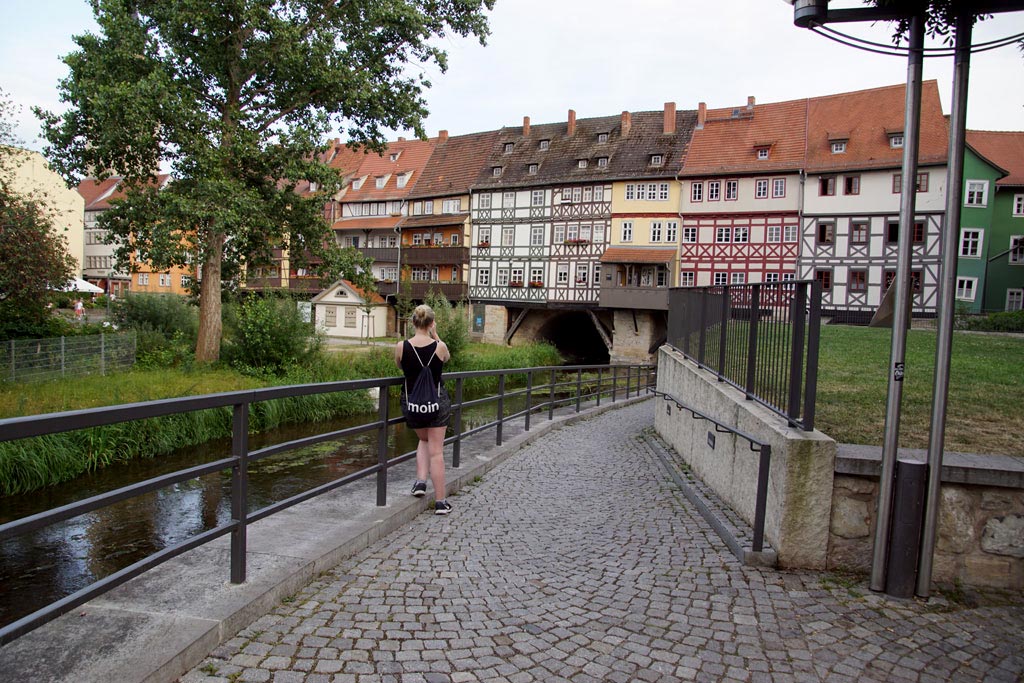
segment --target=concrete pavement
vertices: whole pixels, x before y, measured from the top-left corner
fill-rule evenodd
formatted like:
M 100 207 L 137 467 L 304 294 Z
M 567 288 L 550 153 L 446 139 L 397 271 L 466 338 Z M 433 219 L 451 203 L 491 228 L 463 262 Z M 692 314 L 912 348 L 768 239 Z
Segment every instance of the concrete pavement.
M 965 596 L 902 603 L 869 592 L 862 578 L 742 566 L 687 502 L 653 453 L 663 446 L 652 432 L 652 403 L 642 402 L 565 426 L 528 445 L 453 497 L 454 512 L 446 518 L 424 513 L 318 577 L 220 646 L 181 682 L 367 683 L 589 681 L 1015 681 L 1024 677 L 1024 609 L 1016 595 L 973 606 Z

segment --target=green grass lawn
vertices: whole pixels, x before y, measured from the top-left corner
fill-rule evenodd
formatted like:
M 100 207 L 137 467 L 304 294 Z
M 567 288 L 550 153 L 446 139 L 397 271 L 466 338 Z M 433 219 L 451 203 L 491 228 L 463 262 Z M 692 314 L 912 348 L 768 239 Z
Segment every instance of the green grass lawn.
M 1024 455 L 1024 444 L 1017 429 L 1024 400 L 1024 338 L 959 332 L 954 335 L 945 445 L 947 450 L 967 452 Z M 816 427 L 839 442 L 881 445 L 883 438 L 891 333 L 888 329 L 845 326 L 823 326 L 821 340 Z M 936 333 L 928 330 L 912 330 L 908 333 L 900 446 L 927 449 L 931 409 Z

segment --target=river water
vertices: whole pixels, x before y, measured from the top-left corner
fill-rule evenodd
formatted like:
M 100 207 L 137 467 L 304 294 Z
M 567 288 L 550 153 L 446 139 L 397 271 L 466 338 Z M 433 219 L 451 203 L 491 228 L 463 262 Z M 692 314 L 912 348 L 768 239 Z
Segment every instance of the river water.
M 0 625 L 7 624 L 92 583 L 163 548 L 230 521 L 230 469 L 139 496 L 0 543 Z M 336 442 L 330 442 L 273 456 L 249 465 L 249 510 L 255 510 L 376 463 L 376 434 L 375 430 Z M 164 474 L 230 456 L 230 440 L 225 439 L 150 459 L 139 459 L 105 468 L 65 483 L 26 494 L 0 498 L 0 524 Z M 373 421 L 375 413 L 310 424 L 294 425 L 250 437 L 250 450 Z M 388 458 L 413 450 L 416 446 L 416 435 L 402 424 L 388 429 Z M 496 419 L 494 403 L 468 408 L 462 415 L 465 430 Z M 506 398 L 505 414 L 523 409 L 524 401 Z M 392 415 L 401 414 L 396 399 L 388 412 Z

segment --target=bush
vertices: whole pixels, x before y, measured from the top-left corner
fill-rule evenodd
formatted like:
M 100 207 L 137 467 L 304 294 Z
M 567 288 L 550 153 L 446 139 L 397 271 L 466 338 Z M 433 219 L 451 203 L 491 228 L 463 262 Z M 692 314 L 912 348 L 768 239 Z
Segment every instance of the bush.
M 464 306 L 460 304 L 453 308 L 447 298 L 431 290 L 424 301 L 434 310 L 438 335 L 446 344 L 452 356 L 455 357 L 467 348 L 469 341 L 469 324 Z
M 188 344 L 194 345 L 198 330 L 198 310 L 185 299 L 176 295 L 148 294 L 130 294 L 116 302 L 112 310 L 112 318 L 119 328 L 158 333 L 169 339 L 178 334 Z
M 992 313 L 984 317 L 974 317 L 964 320 L 964 327 L 970 330 L 1004 332 L 1024 332 L 1024 310 Z
M 297 306 L 291 298 L 267 297 L 250 297 L 238 306 L 230 306 L 225 309 L 225 320 L 227 332 L 222 353 L 225 360 L 243 373 L 257 376 L 285 374 L 290 368 L 307 364 L 319 355 L 322 340 L 315 332 L 311 324 L 303 321 Z

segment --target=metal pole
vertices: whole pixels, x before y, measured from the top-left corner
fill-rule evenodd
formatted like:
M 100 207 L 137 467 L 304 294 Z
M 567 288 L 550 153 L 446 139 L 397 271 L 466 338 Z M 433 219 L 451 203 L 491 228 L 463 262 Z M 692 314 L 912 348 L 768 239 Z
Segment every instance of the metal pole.
M 804 394 L 804 407 L 802 419 L 802 429 L 806 431 L 813 431 L 816 408 L 816 392 L 820 342 L 821 300 L 822 296 L 821 283 L 816 280 L 811 283 L 810 294 L 810 309 L 808 325 L 806 359 L 807 371 Z
M 954 67 L 944 232 L 941 237 L 942 261 L 939 289 L 937 336 L 933 399 L 928 454 L 927 492 L 925 502 L 924 520 L 915 594 L 925 598 L 929 596 L 936 536 L 947 407 L 954 318 L 958 236 L 961 211 L 966 118 L 972 33 L 972 15 L 960 14 L 956 21 L 956 48 Z
M 602 382 L 603 373 L 602 372 L 602 368 L 598 368 L 597 392 L 596 393 L 596 404 L 599 408 L 601 402 Z
M 388 479 L 387 464 L 387 434 L 389 391 L 387 386 L 379 386 L 378 391 L 378 420 L 379 424 L 377 436 L 377 449 L 378 471 L 376 477 L 376 506 L 387 506 L 387 483 Z
M 618 365 L 612 367 L 612 373 L 613 375 L 612 380 L 611 401 L 614 403 L 616 400 L 617 387 Z M 12 350 L 12 358 L 13 356 L 13 348 Z
M 464 381 L 461 377 L 456 380 L 456 401 L 454 421 L 456 436 L 453 448 L 453 468 L 459 468 L 461 459 L 461 444 L 463 436 L 462 410 L 463 396 L 463 385 Z
M 899 224 L 897 269 L 895 282 L 896 296 L 893 321 L 886 416 L 873 551 L 870 589 L 879 592 L 885 589 L 895 467 L 898 451 L 900 414 L 905 365 L 905 350 L 910 307 L 910 265 L 915 209 L 923 53 L 924 18 L 920 15 L 910 18 L 909 49 L 906 94 L 900 218 Z
M 100 337 L 100 363 L 101 375 L 105 375 L 105 334 L 101 332 Z
M 504 410 L 505 376 L 503 372 L 499 377 L 498 397 L 497 406 L 496 445 L 502 445 Z
M 231 503 L 233 520 L 236 525 L 231 534 L 230 553 L 231 557 L 230 568 L 231 582 L 235 584 L 245 583 L 246 577 L 247 515 L 248 457 L 248 423 L 249 403 L 234 404 L 232 431 L 232 456 L 238 459 L 232 469 Z
M 581 409 L 581 402 L 582 380 L 582 369 L 578 368 L 577 372 L 576 393 L 576 401 L 575 412 L 579 413 Z
M 747 369 L 745 387 L 745 400 L 753 400 L 757 363 L 757 355 L 758 331 L 761 284 L 753 284 L 750 305 L 750 315 L 748 323 L 748 334 Z
M 555 390 L 556 378 L 556 371 L 553 366 L 550 371 L 550 382 L 549 387 L 550 389 L 548 407 L 548 419 L 553 421 L 553 415 L 554 411 L 556 394 Z
M 525 422 L 524 427 L 526 432 L 530 430 L 530 425 L 532 406 L 533 373 L 531 368 L 527 373 L 526 403 L 525 408 Z

